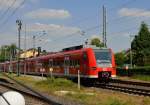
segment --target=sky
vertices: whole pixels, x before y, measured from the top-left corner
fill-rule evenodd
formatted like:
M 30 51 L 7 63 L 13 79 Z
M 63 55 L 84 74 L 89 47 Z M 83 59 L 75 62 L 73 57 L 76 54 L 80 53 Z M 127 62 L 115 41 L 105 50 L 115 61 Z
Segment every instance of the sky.
M 150 24 L 150 6 L 149 8 L 150 0 L 0 0 L 0 46 L 5 45 L 9 45 L 12 43 L 18 44 L 18 30 L 17 32 L 18 27 L 15 21 L 18 19 L 22 21 L 21 40 L 21 49 L 28 49 L 33 47 L 33 36 L 35 36 L 35 46 L 38 47 L 40 46 L 43 50 L 52 51 L 58 51 L 64 48 L 83 44 L 88 39 L 90 43 L 91 38 L 99 37 L 102 41 L 102 10 L 103 4 L 106 8 L 107 12 L 107 46 L 113 49 L 114 52 L 118 52 L 130 48 L 130 36 L 131 35 L 133 36 L 138 34 L 141 22 L 144 21 L 148 24 Z M 24 46 L 26 41 L 26 47 Z M 25 37 L 26 34 L 26 39 Z

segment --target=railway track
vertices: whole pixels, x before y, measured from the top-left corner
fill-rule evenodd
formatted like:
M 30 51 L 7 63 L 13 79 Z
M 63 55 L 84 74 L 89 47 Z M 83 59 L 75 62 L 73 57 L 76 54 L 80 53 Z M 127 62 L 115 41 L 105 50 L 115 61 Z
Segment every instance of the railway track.
M 113 83 L 127 84 L 137 85 L 138 86 L 142 86 L 149 87 L 150 89 L 150 82 L 140 82 L 127 80 L 115 79 L 111 79 L 110 82 Z
M 23 93 L 22 91 L 21 93 L 24 97 L 25 101 L 25 105 L 50 105 L 48 103 L 32 95 Z M 14 89 L 8 87 L 4 87 L 6 86 L 0 84 L 0 93 L 4 93 L 10 91 L 14 91 Z M 10 101 L 8 100 L 7 100 L 8 102 Z M 11 104 L 10 102 L 9 104 Z M 16 98 L 16 100 L 17 100 L 17 99 Z
M 4 73 L 1 74 L 3 75 L 7 78 L 11 80 L 9 81 L 8 81 L 4 79 L 3 81 L 5 81 L 5 83 L 1 83 L 0 81 L 0 86 L 1 84 L 4 85 L 2 84 L 6 85 L 6 87 L 14 89 L 14 90 L 24 94 L 28 94 L 32 96 L 33 98 L 34 96 L 47 103 L 50 105 L 83 105 L 82 103 L 74 101 L 75 100 L 69 100 L 62 97 L 56 96 L 48 94 L 37 92 L 39 91 L 34 90 L 28 86 L 23 84 L 23 83 L 18 81 Z M 47 105 L 45 104 L 40 104 L 43 105 Z M 20 89 L 19 87 L 21 87 L 21 91 Z M 1 78 L 0 80 L 1 82 Z
M 26 105 L 63 105 L 59 103 L 54 101 L 47 96 L 45 96 L 42 94 L 30 88 L 29 87 L 22 84 L 10 77 L 5 74 L 3 74 L 4 76 L 8 78 L 9 79 L 0 78 L 0 87 L 1 93 L 3 93 L 8 90 L 11 90 L 16 91 L 24 95 L 26 98 L 27 99 L 27 103 Z M 35 102 L 34 104 L 29 104 L 30 101 L 28 101 L 29 100 L 31 99 L 32 97 Z M 37 102 L 41 103 L 39 104 L 35 103 Z
M 139 95 L 148 96 L 150 97 L 150 83 L 142 82 L 128 81 L 121 80 L 117 79 L 113 80 L 111 80 L 110 83 L 106 84 L 96 84 L 96 87 L 100 88 L 113 90 L 122 92 L 131 94 L 135 94 Z

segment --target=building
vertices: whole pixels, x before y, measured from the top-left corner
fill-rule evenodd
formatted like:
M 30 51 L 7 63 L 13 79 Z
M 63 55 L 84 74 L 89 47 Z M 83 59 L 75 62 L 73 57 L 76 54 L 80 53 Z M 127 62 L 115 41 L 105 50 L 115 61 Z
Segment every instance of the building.
M 38 55 L 38 51 L 36 49 L 30 48 L 32 49 L 29 49 L 25 51 L 21 52 L 20 57 L 21 58 L 23 59 L 26 58 L 36 57 Z

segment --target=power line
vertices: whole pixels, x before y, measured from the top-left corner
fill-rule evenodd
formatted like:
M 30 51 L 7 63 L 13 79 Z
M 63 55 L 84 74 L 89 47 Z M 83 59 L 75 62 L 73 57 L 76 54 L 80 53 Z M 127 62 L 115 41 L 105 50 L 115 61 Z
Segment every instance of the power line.
M 124 6 L 128 6 L 127 5 L 132 3 L 133 2 L 138 0 L 127 0 L 129 1 L 125 3 L 118 7 Z M 123 18 L 125 17 L 123 17 L 119 18 L 121 17 L 112 19 L 112 21 L 118 21 L 122 19 Z M 98 25 L 98 26 L 91 27 L 90 29 L 91 31 L 93 27 L 94 29 L 100 27 L 102 27 L 102 25 Z M 84 19 L 79 21 L 80 23 L 88 19 L 89 18 L 91 17 L 88 17 Z M 111 8 L 111 11 L 117 8 L 115 7 L 116 8 Z M 108 23 L 109 22 L 105 23 L 108 24 Z M 89 31 L 88 28 L 87 31 Z M 42 35 L 41 37 L 43 37 Z M 56 31 L 57 31 L 57 30 L 56 29 Z
M 82 36 L 82 33 L 84 33 L 88 31 L 90 31 L 96 29 L 100 27 L 100 25 L 96 25 L 98 26 L 94 26 L 86 29 L 82 31 L 78 31 L 74 33 L 70 34 L 57 38 L 51 41 L 56 41 L 69 36 L 69 38 L 74 36 L 76 34 L 80 33 Z M 44 44 L 49 43 L 47 42 L 43 43 L 41 44 Z
M 99 26 L 96 26 L 86 29 L 88 31 L 96 29 L 100 27 L 101 27 L 101 25 L 97 25 Z M 121 17 L 122 18 L 118 18 L 112 19 L 112 22 L 117 21 L 123 18 Z M 129 4 L 130 2 L 131 4 L 131 1 L 129 1 L 125 4 L 124 5 L 124 6 Z M 60 39 L 62 38 L 57 38 L 57 40 Z M 135 1 L 137 0 L 133 0 L 132 2 Z M 76 34 L 75 32 L 73 35 Z M 69 36 L 71 35 L 66 35 Z M 123 6 L 123 5 L 122 4 L 122 6 Z M 111 23 L 111 22 L 110 21 L 110 23 Z M 108 23 L 107 22 L 107 24 L 108 24 Z M 56 40 L 56 39 L 55 38 L 55 40 Z
M 6 24 L 9 20 L 9 18 L 13 16 L 22 5 L 24 5 L 24 4 L 26 0 L 23 0 L 18 7 L 16 7 L 12 13 L 5 19 L 6 20 L 1 23 L 3 24 L 0 24 L 0 26 L 2 26 L 6 25 Z
M 122 31 L 114 32 L 110 34 L 118 34 L 124 32 L 124 31 L 129 31 L 129 30 L 132 30 L 138 27 L 137 27 L 134 26 L 134 27 L 123 30 L 121 30 Z M 52 40 L 54 42 L 54 41 L 58 41 L 61 40 L 62 38 L 61 38 L 58 40 L 58 38 L 54 40 Z M 70 37 L 68 37 L 69 38 L 73 37 L 74 35 L 72 34 L 71 36 L 69 35 L 68 36 L 70 36 Z M 41 43 L 45 45 L 45 43 Z M 66 37 L 66 36 L 65 36 Z M 64 37 L 63 38 L 64 38 Z
M 125 6 L 129 4 L 134 1 L 137 1 L 135 0 L 130 1 L 132 0 L 129 0 L 129 1 L 121 5 L 121 6 Z M 88 31 L 91 30 L 94 28 L 94 29 L 99 27 L 100 26 L 102 25 L 97 25 L 99 26 L 95 26 L 89 29 L 89 30 L 87 28 Z M 78 21 L 81 22 L 79 23 L 83 22 L 83 21 L 88 19 L 89 17 L 83 20 Z M 117 20 L 118 22 L 119 18 L 116 19 L 116 18 L 112 21 L 116 20 L 115 21 Z M 110 10 L 115 9 L 117 8 L 113 8 Z M 39 36 L 42 37 L 44 36 Z M 108 24 L 107 22 L 106 24 Z M 39 38 L 39 37 L 38 36 L 38 38 Z
M 0 15 L 0 20 L 6 15 L 16 2 L 16 0 L 14 0 L 10 6 L 6 9 L 6 12 L 5 10 L 1 16 Z
M 1 10 L 3 8 L 2 5 L 3 4 L 5 4 L 5 2 L 6 1 L 2 0 L 0 2 Z M 8 1 L 10 0 L 6 0 Z

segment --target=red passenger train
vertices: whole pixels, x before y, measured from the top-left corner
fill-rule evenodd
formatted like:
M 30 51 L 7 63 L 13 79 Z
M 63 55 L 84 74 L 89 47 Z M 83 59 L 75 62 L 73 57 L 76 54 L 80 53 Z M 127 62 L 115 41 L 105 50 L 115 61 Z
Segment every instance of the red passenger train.
M 58 77 L 63 77 L 76 78 L 78 75 L 78 70 L 80 71 L 80 75 L 81 79 L 95 80 L 99 80 L 108 79 L 116 76 L 116 69 L 114 55 L 111 49 L 103 48 L 105 49 L 96 49 L 88 47 L 84 48 L 83 46 L 75 46 L 77 47 L 72 47 L 64 49 L 61 51 L 56 53 L 52 53 L 45 55 L 32 58 L 29 58 L 25 60 L 21 60 L 19 64 L 20 68 L 20 73 L 24 73 L 29 74 L 40 75 L 42 71 L 44 73 L 42 74 L 49 75 L 50 73 L 50 71 L 52 71 L 52 75 Z M 7 72 L 10 70 L 13 72 L 17 72 L 17 65 L 18 65 L 17 61 L 13 61 L 11 62 L 1 63 L 0 66 L 1 70 Z

